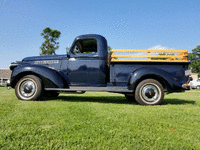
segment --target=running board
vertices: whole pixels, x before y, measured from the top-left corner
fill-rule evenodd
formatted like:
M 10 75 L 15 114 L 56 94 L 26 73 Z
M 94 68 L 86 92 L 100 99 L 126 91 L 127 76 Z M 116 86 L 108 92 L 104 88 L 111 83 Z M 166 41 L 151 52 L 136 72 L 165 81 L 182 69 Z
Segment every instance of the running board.
M 94 91 L 109 92 L 114 92 L 118 93 L 118 92 L 120 93 L 133 92 L 132 90 L 128 90 L 127 87 L 128 86 L 117 86 L 101 87 L 84 87 L 72 86 L 66 89 L 64 88 L 45 88 L 45 90 L 52 91 L 68 92 L 75 91 Z

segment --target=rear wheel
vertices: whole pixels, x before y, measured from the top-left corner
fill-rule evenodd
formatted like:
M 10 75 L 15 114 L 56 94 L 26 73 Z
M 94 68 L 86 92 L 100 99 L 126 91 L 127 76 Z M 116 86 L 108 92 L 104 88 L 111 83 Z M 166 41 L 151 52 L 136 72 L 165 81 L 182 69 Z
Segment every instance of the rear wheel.
M 164 92 L 163 87 L 157 80 L 151 79 L 146 79 L 139 83 L 137 87 L 136 86 L 135 94 L 135 98 L 138 103 L 142 105 L 157 105 L 161 103 L 164 97 Z
M 25 76 L 18 81 L 15 87 L 15 93 L 18 99 L 27 101 L 32 100 L 38 100 L 42 94 L 42 86 L 40 78 L 37 77 L 33 75 L 29 75 Z

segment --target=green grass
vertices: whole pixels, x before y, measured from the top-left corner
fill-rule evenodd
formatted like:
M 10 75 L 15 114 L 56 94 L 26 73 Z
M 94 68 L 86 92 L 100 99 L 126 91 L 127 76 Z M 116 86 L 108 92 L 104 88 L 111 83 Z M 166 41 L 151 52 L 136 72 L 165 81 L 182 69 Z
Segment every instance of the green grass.
M 158 106 L 143 106 L 133 103 L 128 102 L 123 96 L 125 95 L 102 92 L 87 92 L 82 95 L 73 95 L 61 94 L 56 100 L 52 99 L 40 101 L 32 101 L 28 102 L 19 100 L 15 97 L 14 90 L 8 90 L 4 87 L 0 86 L 0 149 L 72 149 L 125 149 L 129 150 L 138 149 L 200 149 L 200 92 L 195 92 L 177 93 L 166 95 L 162 105 Z

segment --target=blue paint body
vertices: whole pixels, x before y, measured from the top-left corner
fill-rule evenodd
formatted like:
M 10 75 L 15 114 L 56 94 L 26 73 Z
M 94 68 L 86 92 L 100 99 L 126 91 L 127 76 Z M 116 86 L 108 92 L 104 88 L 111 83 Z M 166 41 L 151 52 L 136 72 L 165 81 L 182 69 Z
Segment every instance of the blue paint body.
M 115 62 L 111 63 L 110 71 L 111 75 L 110 82 L 116 83 L 116 85 L 127 85 L 129 90 L 134 90 L 139 82 L 144 79 L 149 78 L 153 78 L 163 83 L 164 89 L 165 87 L 168 92 L 177 92 L 182 90 L 182 85 L 184 84 L 188 81 L 188 77 L 185 76 L 185 70 L 189 69 L 188 68 L 188 64 L 190 63 L 186 63 L 180 62 L 182 63 L 166 62 L 119 62 Z
M 78 36 L 74 41 L 72 45 L 68 54 L 64 55 L 45 56 L 29 57 L 23 59 L 22 62 L 15 62 L 11 64 L 12 75 L 11 76 L 11 86 L 14 88 L 18 80 L 25 75 L 33 74 L 41 78 L 44 88 L 53 88 L 66 89 L 73 86 L 82 87 L 86 86 L 89 87 L 96 87 L 119 86 L 126 86 L 128 90 L 134 91 L 138 83 L 144 79 L 148 78 L 152 78 L 156 79 L 163 84 L 164 88 L 169 92 L 179 91 L 183 90 L 182 88 L 182 84 L 186 83 L 188 79 L 185 75 L 185 70 L 187 70 L 189 63 L 151 62 L 111 62 L 110 66 L 107 65 L 107 42 L 105 38 L 99 35 L 89 34 L 91 35 L 86 35 Z M 74 53 L 74 48 L 77 42 L 78 41 L 88 39 L 96 40 L 97 44 L 97 52 L 93 53 Z

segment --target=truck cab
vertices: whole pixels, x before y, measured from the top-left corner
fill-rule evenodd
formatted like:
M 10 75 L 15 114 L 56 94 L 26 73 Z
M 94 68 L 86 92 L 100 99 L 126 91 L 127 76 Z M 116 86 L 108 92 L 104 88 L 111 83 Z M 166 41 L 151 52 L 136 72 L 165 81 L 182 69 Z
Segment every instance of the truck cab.
M 106 86 L 107 82 L 108 72 L 108 67 L 106 62 L 107 56 L 107 42 L 105 38 L 101 36 L 89 35 L 84 35 L 76 38 L 67 56 L 63 61 L 62 66 L 61 64 L 61 69 L 64 73 L 66 78 L 68 78 L 69 87 L 70 86 L 93 86 L 97 87 Z
M 103 36 L 94 34 L 80 35 L 75 39 L 68 53 L 64 55 L 44 56 L 29 57 L 25 58 L 21 61 L 11 63 L 10 68 L 12 71 L 10 84 L 7 85 L 10 87 L 15 88 L 15 92 L 18 99 L 25 100 L 37 100 L 44 96 L 58 96 L 60 92 L 73 92 L 82 91 L 83 94 L 86 91 L 103 91 L 121 93 L 125 95 L 128 100 L 135 101 L 143 105 L 153 105 L 160 104 L 164 97 L 164 92 L 170 93 L 184 91 L 188 81 L 190 73 L 188 69 L 187 51 L 174 51 L 179 54 L 176 56 L 161 56 L 167 59 L 164 60 L 152 59 L 158 57 L 154 55 L 150 57 L 149 53 L 155 51 L 143 50 L 113 50 L 111 53 L 111 57 L 108 57 L 108 47 L 106 39 Z M 126 52 L 139 52 L 148 53 L 148 55 L 143 55 L 148 59 L 123 59 L 124 56 L 129 58 L 138 57 L 138 55 L 127 55 Z

